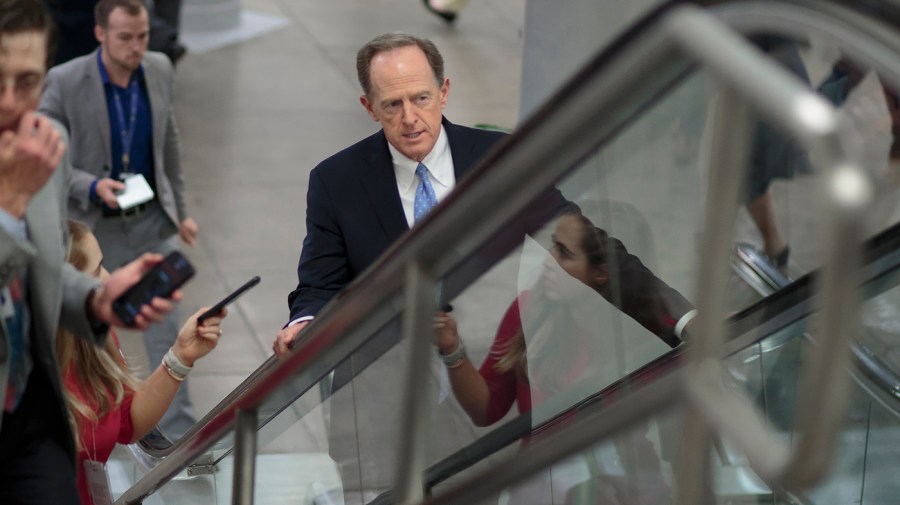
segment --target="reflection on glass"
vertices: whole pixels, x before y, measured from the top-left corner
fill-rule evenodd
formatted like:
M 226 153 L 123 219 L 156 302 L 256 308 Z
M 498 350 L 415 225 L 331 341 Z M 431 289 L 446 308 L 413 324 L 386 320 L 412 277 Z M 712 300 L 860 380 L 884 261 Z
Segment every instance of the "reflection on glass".
M 453 392 L 458 402 L 477 426 L 491 425 L 503 418 L 515 403 L 520 413 L 531 412 L 533 425 L 538 426 L 564 412 L 576 403 L 618 379 L 624 372 L 613 351 L 615 343 L 609 322 L 616 309 L 607 299 L 614 298 L 610 278 L 624 270 L 611 270 L 608 246 L 613 243 L 605 232 L 573 208 L 556 220 L 551 237 L 552 247 L 534 284 L 517 296 L 503 316 L 487 357 L 479 368 L 462 352 L 455 318 L 447 312 L 439 312 L 435 319 L 438 349 L 443 357 Z M 638 436 L 620 440 L 602 450 L 587 452 L 585 458 L 574 463 L 556 466 L 546 472 L 547 481 L 536 479 L 536 484 L 511 490 L 510 503 L 548 503 L 546 492 L 552 488 L 554 495 L 563 493 L 592 476 L 628 474 L 641 482 L 641 486 L 628 490 L 629 494 L 645 496 L 644 500 L 631 503 L 667 503 L 670 492 L 659 471 L 659 456 L 639 429 Z M 629 312 L 665 337 L 672 331 L 669 313 L 659 290 L 652 293 L 637 293 L 627 297 Z

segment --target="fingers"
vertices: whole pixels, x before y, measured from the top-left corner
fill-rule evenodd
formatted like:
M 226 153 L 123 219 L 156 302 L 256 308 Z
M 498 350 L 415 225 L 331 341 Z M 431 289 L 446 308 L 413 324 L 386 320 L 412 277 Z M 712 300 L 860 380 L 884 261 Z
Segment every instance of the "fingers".
M 196 243 L 196 234 L 191 232 L 191 231 L 184 228 L 180 229 L 180 236 L 182 240 L 189 246 L 193 247 Z
M 60 162 L 65 152 L 66 146 L 64 142 L 61 139 L 57 138 L 56 142 L 52 146 L 49 155 L 49 166 L 56 167 Z
M 273 344 L 273 351 L 280 357 L 281 357 L 289 353 L 289 344 L 294 341 L 299 332 L 306 326 L 306 322 L 302 322 L 286 328 L 279 331 Z
M 32 133 L 36 125 L 36 120 L 37 116 L 33 111 L 29 111 L 24 113 L 21 117 L 19 124 L 18 131 L 18 135 L 23 138 L 30 137 L 32 136 Z
M 284 356 L 288 353 L 289 349 L 289 344 L 290 340 L 286 339 L 283 332 L 279 332 L 273 344 L 273 350 L 276 355 L 280 357 Z
M 186 218 L 179 224 L 179 233 L 182 240 L 190 246 L 195 246 L 198 232 L 198 227 L 195 221 L 191 218 Z
M 455 324 L 455 320 L 448 313 L 440 310 L 434 318 L 433 323 L 433 327 L 436 329 L 442 329 L 446 327 L 451 327 Z
M 148 323 L 156 323 L 161 322 L 166 318 L 167 314 L 174 309 L 174 303 L 167 299 L 159 297 L 154 297 L 149 304 L 146 304 L 141 307 L 140 314 Z
M 13 150 L 15 146 L 16 140 L 16 134 L 12 131 L 8 130 L 0 134 L 0 157 L 5 160 L 12 157 Z
M 113 208 L 118 208 L 118 205 L 116 192 L 125 189 L 125 184 L 119 181 L 109 178 L 103 178 L 98 181 L 96 188 L 97 195 L 109 206 Z

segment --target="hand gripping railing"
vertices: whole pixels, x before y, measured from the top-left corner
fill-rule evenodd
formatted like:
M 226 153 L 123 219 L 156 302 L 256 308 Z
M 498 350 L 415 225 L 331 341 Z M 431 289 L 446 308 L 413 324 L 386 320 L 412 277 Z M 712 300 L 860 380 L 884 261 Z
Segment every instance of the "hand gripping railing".
M 684 456 L 679 466 L 678 500 L 682 505 L 705 503 L 709 497 L 710 449 L 713 436 L 722 436 L 746 454 L 751 467 L 765 481 L 789 489 L 808 486 L 824 474 L 846 406 L 847 374 L 841 373 L 847 361 L 847 338 L 857 326 L 859 255 L 863 220 L 875 194 L 871 182 L 856 161 L 859 148 L 834 108 L 710 15 L 692 7 L 679 7 L 659 21 L 657 35 L 623 52 L 594 79 L 594 89 L 618 89 L 682 59 L 702 66 L 718 79 L 720 86 L 712 149 L 704 251 L 701 256 L 699 315 L 691 334 L 688 366 L 680 372 L 682 380 L 650 385 L 608 409 L 530 448 L 528 458 L 517 458 L 500 468 L 492 468 L 425 502 L 431 504 L 467 503 L 499 490 L 581 449 L 679 401 L 688 405 L 683 442 Z M 802 371 L 796 430 L 801 436 L 794 450 L 781 443 L 750 401 L 728 386 L 720 360 L 724 291 L 731 235 L 747 158 L 751 121 L 750 108 L 810 152 L 812 161 L 825 177 L 821 191 L 830 225 L 827 247 L 827 260 L 820 281 L 820 330 L 807 367 Z M 408 469 L 398 479 L 399 503 L 421 503 L 421 447 L 416 437 L 409 437 L 401 453 L 409 457 Z M 418 433 L 427 422 L 423 396 L 409 395 L 405 433 Z M 424 351 L 412 336 L 423 332 L 428 312 L 408 316 L 406 337 L 414 357 Z M 406 383 L 421 384 L 427 371 L 411 367 Z

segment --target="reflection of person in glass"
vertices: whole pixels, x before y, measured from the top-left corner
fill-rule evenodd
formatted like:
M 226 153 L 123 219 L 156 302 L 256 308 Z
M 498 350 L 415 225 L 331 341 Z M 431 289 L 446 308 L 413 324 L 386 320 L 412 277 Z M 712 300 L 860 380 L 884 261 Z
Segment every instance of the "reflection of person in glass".
M 597 392 L 596 380 L 602 367 L 610 365 L 599 359 L 604 355 L 603 340 L 596 337 L 604 330 L 585 322 L 584 303 L 593 292 L 607 297 L 609 274 L 607 263 L 608 235 L 580 213 L 569 212 L 562 215 L 556 224 L 552 237 L 553 247 L 539 279 L 532 288 L 521 293 L 506 312 L 498 328 L 488 356 L 478 370 L 467 356 L 453 317 L 441 310 L 435 318 L 438 351 L 444 361 L 456 399 L 477 426 L 489 426 L 506 416 L 514 401 L 520 413 L 530 412 L 544 403 L 553 403 L 555 412 L 563 411 L 581 386 L 596 387 L 589 392 Z M 650 442 L 640 432 L 628 451 L 619 450 L 619 459 L 628 474 L 641 476 L 642 488 L 639 499 L 622 499 L 622 494 L 635 494 L 629 490 L 617 489 L 619 503 L 664 503 L 670 501 L 668 489 L 660 475 L 659 461 Z M 596 461 L 588 461 L 591 472 L 596 473 Z

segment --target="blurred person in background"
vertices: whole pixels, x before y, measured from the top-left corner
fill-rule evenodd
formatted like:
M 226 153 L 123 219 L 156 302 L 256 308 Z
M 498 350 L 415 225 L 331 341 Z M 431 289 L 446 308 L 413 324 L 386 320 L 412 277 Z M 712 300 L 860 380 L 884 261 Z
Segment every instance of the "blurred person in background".
M 102 281 L 80 273 L 65 263 L 65 219 L 67 168 L 65 130 L 57 123 L 36 113 L 45 75 L 54 52 L 53 22 L 40 0 L 0 0 L 0 319 L 0 405 L 4 406 L 0 428 L 0 504 L 79 504 L 75 481 L 75 454 L 73 437 L 68 425 L 55 347 L 57 330 L 62 328 L 92 344 L 102 344 L 110 324 L 122 324 L 113 312 L 112 303 L 163 258 L 158 255 L 145 255 Z M 146 329 L 152 322 L 162 319 L 173 307 L 169 301 L 154 297 L 135 320 L 135 329 Z
M 179 236 L 189 247 L 195 244 L 199 227 L 187 213 L 180 143 L 174 115 L 173 70 L 167 58 L 159 53 L 147 52 L 149 33 L 148 13 L 141 0 L 101 0 L 95 7 L 95 35 L 101 46 L 95 52 L 51 69 L 47 76 L 40 111 L 62 123 L 70 131 L 71 173 L 69 179 L 69 215 L 90 227 L 104 251 L 104 267 L 111 270 L 145 252 L 167 254 L 178 249 Z M 176 441 L 195 423 L 195 415 L 186 388 L 182 388 L 160 425 L 166 435 Z M 149 362 L 159 362 L 172 345 L 178 332 L 178 315 L 173 312 L 164 322 L 144 334 L 144 341 Z M 149 200 L 124 209 L 119 208 L 117 193 L 125 189 L 125 179 L 142 181 L 152 192 Z

